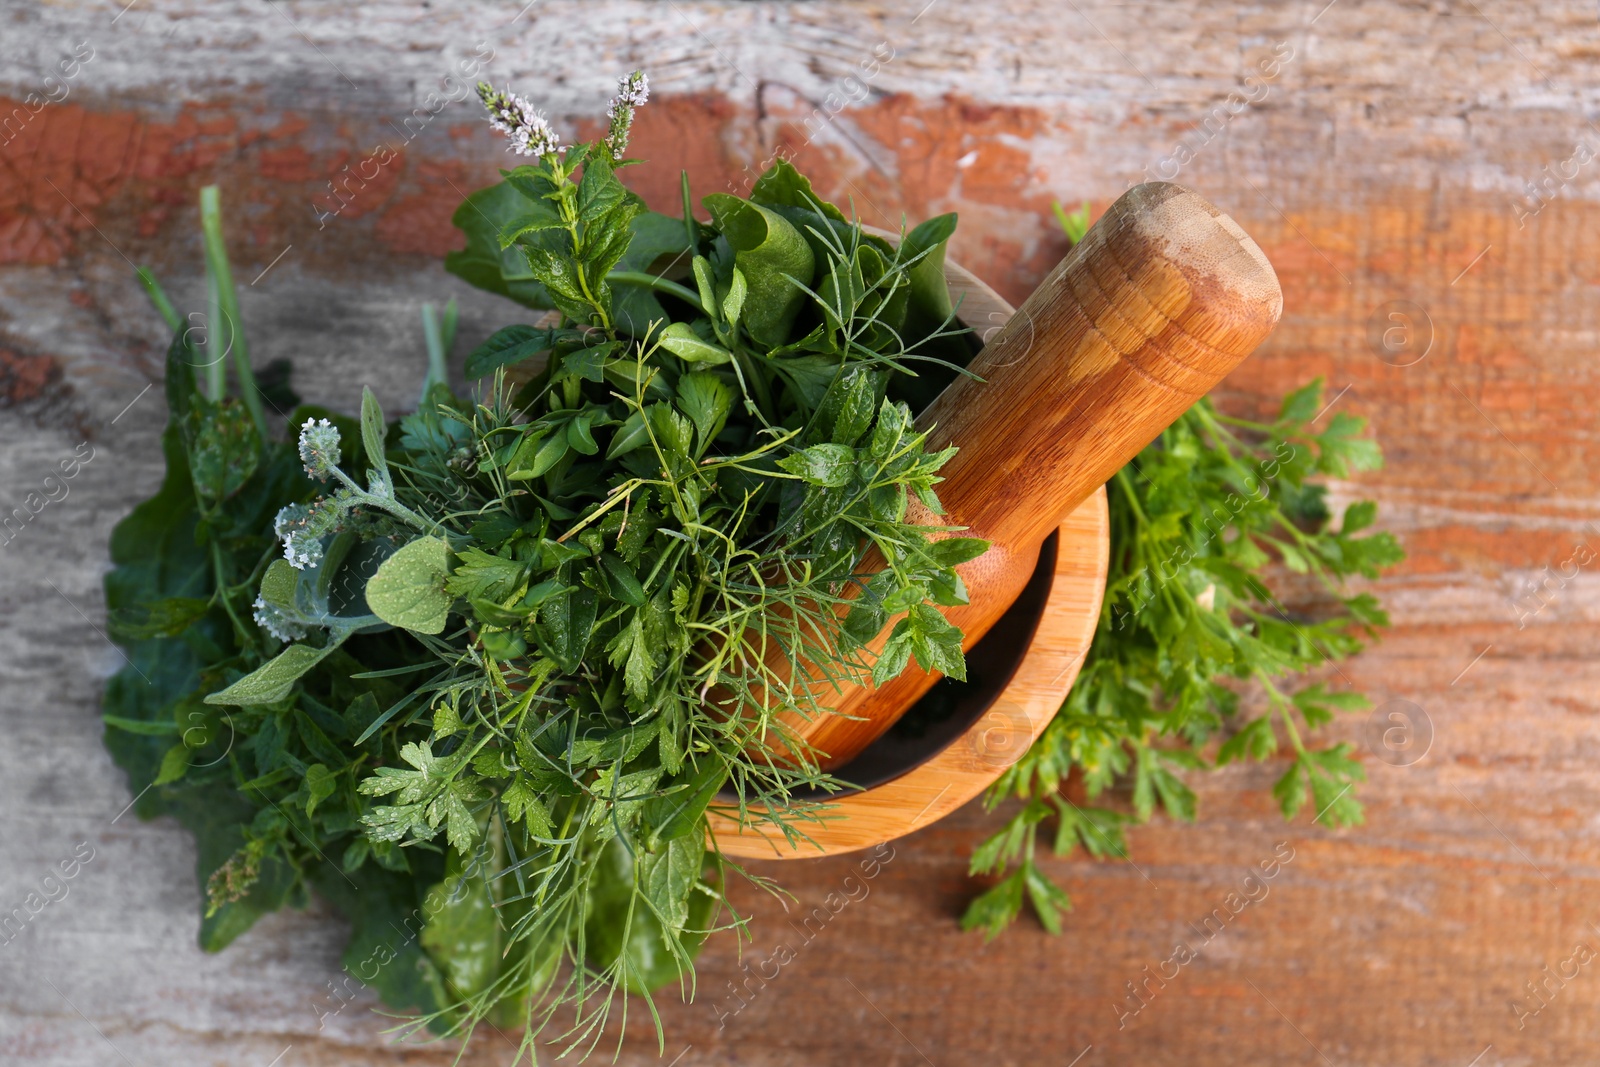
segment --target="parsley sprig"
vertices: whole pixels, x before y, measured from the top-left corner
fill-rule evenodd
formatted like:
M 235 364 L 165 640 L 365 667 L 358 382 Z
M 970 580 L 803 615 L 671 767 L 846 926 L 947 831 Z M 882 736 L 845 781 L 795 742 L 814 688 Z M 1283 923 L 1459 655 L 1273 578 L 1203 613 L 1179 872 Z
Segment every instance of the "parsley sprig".
M 991 810 L 1014 798 L 1021 806 L 972 854 L 971 873 L 1001 878 L 970 904 L 962 923 L 993 938 L 1017 917 L 1026 899 L 1046 929 L 1056 932 L 1071 900 L 1035 862 L 1041 830 L 1058 857 L 1080 848 L 1093 857 L 1127 857 L 1125 827 L 1149 820 L 1158 808 L 1185 822 L 1196 818 L 1196 797 L 1181 775 L 1246 759 L 1267 763 L 1287 748 L 1290 762 L 1272 789 L 1285 818 L 1294 818 L 1310 799 L 1316 819 L 1331 827 L 1361 822 L 1354 786 L 1365 776 L 1348 743 L 1316 748 L 1307 737 L 1338 713 L 1369 706 L 1337 666 L 1389 619 L 1371 593 L 1347 590 L 1349 578 L 1372 579 L 1404 557 L 1393 534 L 1370 531 L 1378 508 L 1370 499 L 1350 503 L 1335 522 L 1323 480 L 1380 468 L 1382 452 L 1365 434 L 1366 419 L 1325 408 L 1321 378 L 1287 395 L 1272 422 L 1227 416 L 1204 398 L 1113 478 L 1108 487 L 1112 553 L 1100 625 L 1065 706 L 1027 753 L 998 779 L 986 797 Z M 1316 614 L 1290 608 L 1273 585 L 1281 570 L 1316 583 Z M 1087 225 L 1087 205 L 1078 213 L 1057 212 L 1071 240 L 1080 240 Z M 1126 792 L 1127 807 L 1098 807 L 1094 801 L 1112 789 Z M 1065 791 L 1070 779 L 1089 802 L 1076 804 Z M 1309 672 L 1319 678 L 1296 689 L 1286 683 Z

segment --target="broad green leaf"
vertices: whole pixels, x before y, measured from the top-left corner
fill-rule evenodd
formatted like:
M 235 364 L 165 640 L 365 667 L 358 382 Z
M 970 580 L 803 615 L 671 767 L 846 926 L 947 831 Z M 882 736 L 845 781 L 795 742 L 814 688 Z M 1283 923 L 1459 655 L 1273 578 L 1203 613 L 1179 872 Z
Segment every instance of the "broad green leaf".
M 322 763 L 313 763 L 306 768 L 304 779 L 306 793 L 305 812 L 308 817 L 314 815 L 317 805 L 334 794 L 338 775 Z
M 291 693 L 294 683 L 334 651 L 348 635 L 348 631 L 330 632 L 329 644 L 322 648 L 299 644 L 289 646 L 271 660 L 219 692 L 208 695 L 204 700 L 209 704 L 249 706 L 278 703 Z
M 425 536 L 409 542 L 383 562 L 366 585 L 365 595 L 372 613 L 391 625 L 421 633 L 436 634 L 443 631 L 453 599 L 444 589 L 449 575 L 450 552 L 448 544 L 441 538 Z
M 742 271 L 735 267 L 732 272 L 729 289 L 721 304 L 723 320 L 731 325 L 736 325 L 740 318 L 748 292 L 748 288 Z
M 965 563 L 982 555 L 989 549 L 990 543 L 984 539 L 967 537 L 947 537 L 933 542 L 929 547 L 929 555 L 943 565 L 953 567 Z
M 190 766 L 190 750 L 181 743 L 170 748 L 164 756 L 157 776 L 153 784 L 157 786 L 165 785 L 182 779 Z
M 576 331 L 561 331 L 524 325 L 513 325 L 499 329 L 466 357 L 464 373 L 470 380 L 490 375 L 499 368 L 513 366 L 549 349 L 567 333 L 576 335 Z
M 849 484 L 857 468 L 856 450 L 850 446 L 832 443 L 825 443 L 812 446 L 778 461 L 779 467 L 799 476 L 809 483 L 832 488 L 839 488 Z
M 688 770 L 677 780 L 669 784 L 663 795 L 647 801 L 644 810 L 645 823 L 653 828 L 651 841 L 665 841 L 692 835 L 701 828 L 704 814 L 712 799 L 727 780 L 728 766 L 723 760 L 703 755 L 697 767 Z
M 705 850 L 702 842 L 687 835 L 666 840 L 655 852 L 645 852 L 640 861 L 640 883 L 643 893 L 653 906 L 664 927 L 674 935 L 681 934 L 689 919 L 690 896 L 699 877 Z
M 603 553 L 600 557 L 600 561 L 611 579 L 611 588 L 618 599 L 636 607 L 644 606 L 646 599 L 646 592 L 630 568 L 620 559 L 610 553 Z
M 629 221 L 632 238 L 614 270 L 653 273 L 668 270 L 688 250 L 684 221 L 646 210 L 635 215 Z M 651 325 L 667 320 L 666 313 L 653 291 L 643 286 L 615 284 L 613 288 L 613 320 L 619 328 L 634 337 L 642 337 Z
M 708 194 L 702 201 L 733 250 L 735 264 L 744 277 L 748 291 L 743 314 L 744 327 L 758 344 L 776 348 L 789 340 L 789 332 L 806 298 L 801 286 L 810 286 L 816 269 L 812 248 L 800 231 L 778 213 L 727 193 Z
M 882 376 L 862 367 L 855 367 L 847 370 L 831 383 L 817 413 L 817 426 L 826 428 L 830 440 L 836 444 L 855 445 L 870 427 L 882 396 Z
M 648 444 L 650 440 L 649 429 L 646 423 L 644 411 L 640 410 L 633 412 L 614 433 L 605 455 L 608 460 L 622 456 Z
M 171 597 L 113 610 L 109 613 L 110 629 L 113 636 L 121 641 L 137 641 L 177 636 L 205 614 L 211 605 L 208 599 L 193 597 Z
M 550 229 L 560 229 L 565 225 L 559 214 L 549 201 L 539 200 L 529 200 L 528 204 L 531 210 L 527 214 L 520 215 L 508 222 L 498 235 L 498 243 L 501 249 L 507 248 L 524 235 Z
M 908 233 L 900 250 L 901 262 L 911 262 L 907 317 L 907 329 L 911 341 L 936 330 L 951 316 L 953 309 L 945 276 L 945 260 L 947 244 L 957 226 L 957 215 L 951 213 L 926 220 Z
M 445 269 L 477 287 L 506 296 L 527 307 L 547 310 L 554 306 L 549 293 L 536 281 L 519 246 L 501 248 L 500 233 L 515 221 L 534 212 L 537 201 L 526 196 L 509 182 L 502 182 L 471 194 L 454 212 L 452 223 L 466 235 L 466 249 L 445 255 Z
M 255 472 L 261 457 L 261 441 L 248 411 L 242 403 L 230 400 L 218 405 L 196 396 L 189 414 L 191 445 L 190 461 L 196 494 L 208 511 L 238 493 Z
M 269 604 L 285 609 L 294 609 L 296 605 L 296 596 L 300 574 L 287 560 L 280 558 L 272 561 L 262 578 L 259 593 L 262 600 Z
M 466 998 L 483 992 L 499 974 L 502 951 L 502 936 L 484 864 L 469 864 L 458 851 L 452 850 L 444 879 L 429 890 L 424 903 L 424 914 L 428 917 L 420 937 L 422 946 L 441 971 L 450 989 L 457 997 Z
M 624 987 L 630 992 L 643 994 L 677 981 L 687 972 L 673 953 L 668 938 L 675 942 L 688 961 L 696 954 L 708 928 L 717 898 L 703 889 L 694 889 L 690 897 L 682 935 L 673 935 L 664 930 L 650 907 L 635 894 L 634 858 L 620 840 L 613 838 L 602 852 L 590 894 L 586 922 L 586 948 L 590 965 L 602 970 L 620 963 Z
M 846 216 L 835 206 L 816 195 L 809 179 L 786 160 L 779 159 L 757 179 L 751 190 L 750 200 L 764 206 L 785 206 L 816 212 L 839 223 L 848 223 Z
M 686 362 L 714 365 L 731 361 L 731 353 L 719 345 L 703 340 L 685 323 L 671 323 L 657 335 L 660 346 Z
M 598 602 L 596 593 L 592 589 L 583 588 L 561 593 L 550 597 L 540 606 L 539 617 L 534 629 L 541 648 L 567 672 L 576 671 L 587 649 L 597 616 Z
M 507 478 L 516 481 L 526 481 L 541 477 L 555 467 L 570 449 L 564 428 L 557 432 L 543 428 L 524 437 L 517 451 L 508 465 Z

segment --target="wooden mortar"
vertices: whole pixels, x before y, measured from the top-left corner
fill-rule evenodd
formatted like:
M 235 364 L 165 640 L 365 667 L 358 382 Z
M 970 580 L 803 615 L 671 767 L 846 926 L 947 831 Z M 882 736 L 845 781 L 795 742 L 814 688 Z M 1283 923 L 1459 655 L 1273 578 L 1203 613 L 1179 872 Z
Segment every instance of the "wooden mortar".
M 928 451 L 959 445 L 937 490 L 946 514 L 934 517 L 913 502 L 909 521 L 967 527 L 965 535 L 990 539 L 992 549 L 959 569 L 969 593 L 969 605 L 941 609 L 963 632 L 969 650 L 1007 609 L 1034 572 L 1042 541 L 1059 528 L 1069 555 L 1084 549 L 1071 538 L 1085 537 L 1079 506 L 1265 339 L 1281 314 L 1281 290 L 1265 255 L 1234 221 L 1190 189 L 1158 181 L 1133 187 L 1118 200 L 1016 312 L 971 274 L 950 263 L 945 271 L 964 323 L 979 331 L 1006 322 L 970 366 L 981 381 L 959 378 L 917 418 L 917 428 L 929 431 Z M 782 728 L 813 747 L 823 768 L 839 769 L 892 726 L 939 678 L 913 664 L 883 687 L 850 686 L 829 701 L 836 714 L 779 717 Z M 931 816 L 907 816 L 896 804 L 892 819 L 865 820 L 860 832 L 843 830 L 829 851 L 863 847 L 905 833 Z M 724 818 L 712 819 L 720 846 L 736 855 L 772 855 L 773 842 Z M 1081 648 L 1055 667 L 1064 699 L 1098 615 L 1098 593 L 1091 605 L 1081 597 L 1065 599 L 1050 612 L 1088 612 L 1088 631 Z M 1005 768 L 985 758 L 978 778 L 950 782 L 930 811 L 969 800 Z M 858 572 L 869 573 L 883 565 L 870 553 Z M 860 809 L 871 789 L 840 805 Z M 1043 729 L 1027 717 L 1028 741 Z M 1005 699 L 1028 704 L 1008 689 Z

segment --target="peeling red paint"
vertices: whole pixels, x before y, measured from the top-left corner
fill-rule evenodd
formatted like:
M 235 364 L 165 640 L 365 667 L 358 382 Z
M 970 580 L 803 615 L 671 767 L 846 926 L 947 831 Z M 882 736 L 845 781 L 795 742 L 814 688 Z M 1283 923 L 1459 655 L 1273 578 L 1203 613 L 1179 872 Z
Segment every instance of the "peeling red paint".
M 9 345 L 0 344 L 0 409 L 63 401 L 71 395 L 72 390 L 64 381 L 60 362 L 50 355 L 27 353 Z

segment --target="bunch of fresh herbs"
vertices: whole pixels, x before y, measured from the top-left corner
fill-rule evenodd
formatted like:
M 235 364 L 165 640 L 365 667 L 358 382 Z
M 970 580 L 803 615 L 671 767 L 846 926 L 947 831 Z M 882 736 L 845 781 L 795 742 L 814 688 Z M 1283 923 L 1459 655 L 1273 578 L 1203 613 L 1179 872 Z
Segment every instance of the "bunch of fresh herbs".
M 468 200 L 456 215 L 468 247 L 447 262 L 456 274 L 550 314 L 498 331 L 465 360 L 479 394 L 457 396 L 443 376 L 455 318 L 424 312 L 430 361 L 417 412 L 391 422 L 368 389 L 356 420 L 307 406 L 286 413 L 291 441 L 277 438 L 265 415 L 295 402 L 252 375 L 223 248 L 216 190 L 201 194 L 215 331 L 187 329 L 153 278 L 140 275 L 175 334 L 167 359 L 166 482 L 115 530 L 107 601 L 131 662 L 106 693 L 107 742 L 138 792 L 140 815 L 173 814 L 195 831 L 207 903 L 201 943 L 219 949 L 265 912 L 321 891 L 353 919 L 350 971 L 435 1032 L 469 1035 L 480 1022 L 522 1028 L 521 1056 L 558 1016 L 567 1050 L 597 1043 L 615 1006 L 670 983 L 692 992 L 691 959 L 711 929 L 742 925 L 721 890 L 732 867 L 708 844 L 707 808 L 777 824 L 796 841 L 817 809 L 794 792 L 838 789 L 780 717 L 823 714 L 834 683 L 886 670 L 864 643 L 898 613 L 891 674 L 909 658 L 961 675 L 960 634 L 927 605 L 960 602 L 955 567 L 987 546 L 904 521 L 911 494 L 937 514 L 937 472 L 950 453 L 926 453 L 906 399 L 918 395 L 918 366 L 948 375 L 956 330 L 941 265 L 954 217 L 934 218 L 891 241 L 866 233 L 781 162 L 746 197 L 707 195 L 708 223 L 677 219 L 651 213 L 616 177 L 645 79 L 624 78 L 603 140 L 566 147 L 526 100 L 482 87 L 492 120 L 531 161 Z M 861 597 L 846 597 L 854 566 L 869 544 L 889 563 Z

